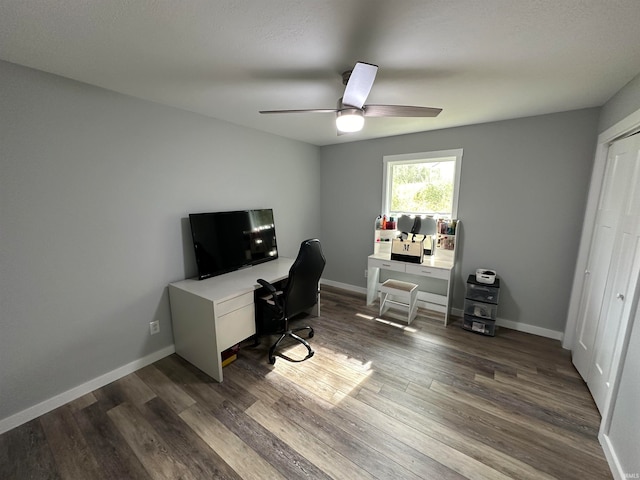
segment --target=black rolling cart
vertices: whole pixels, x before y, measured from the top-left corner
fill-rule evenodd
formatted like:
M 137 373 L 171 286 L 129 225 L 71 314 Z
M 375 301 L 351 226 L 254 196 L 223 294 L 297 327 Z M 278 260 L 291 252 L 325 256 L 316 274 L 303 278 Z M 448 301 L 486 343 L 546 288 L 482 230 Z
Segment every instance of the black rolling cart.
M 472 274 L 468 278 L 466 286 L 466 292 L 464 304 L 464 315 L 462 328 L 477 333 L 490 336 L 495 336 L 497 312 L 500 284 L 500 279 L 496 278 L 492 284 L 483 283 L 476 281 L 476 276 Z

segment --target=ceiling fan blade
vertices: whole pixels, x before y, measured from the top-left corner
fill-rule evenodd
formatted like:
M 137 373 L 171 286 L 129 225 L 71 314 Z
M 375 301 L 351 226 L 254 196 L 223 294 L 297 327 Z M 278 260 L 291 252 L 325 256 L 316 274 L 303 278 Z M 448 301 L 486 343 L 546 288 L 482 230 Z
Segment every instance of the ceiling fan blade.
M 370 92 L 378 70 L 378 66 L 361 62 L 357 62 L 351 73 L 347 82 L 342 102 L 346 105 L 358 108 L 362 108 Z
M 363 108 L 365 117 L 435 117 L 443 110 L 440 108 L 397 105 L 365 105 Z
M 287 110 L 267 110 L 259 111 L 260 114 L 272 114 L 293 113 L 335 113 L 338 111 L 335 109 L 289 109 Z

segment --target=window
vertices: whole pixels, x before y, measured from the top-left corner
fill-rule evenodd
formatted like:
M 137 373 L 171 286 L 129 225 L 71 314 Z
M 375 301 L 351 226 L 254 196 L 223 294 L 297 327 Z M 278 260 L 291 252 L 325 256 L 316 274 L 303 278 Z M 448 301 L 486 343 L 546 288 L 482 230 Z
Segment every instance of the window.
M 462 156 L 463 149 L 451 150 L 400 155 L 384 156 L 383 161 L 384 168 L 383 175 L 383 197 L 382 212 L 389 216 L 397 217 L 402 214 L 430 215 L 440 217 L 457 218 L 457 208 Z

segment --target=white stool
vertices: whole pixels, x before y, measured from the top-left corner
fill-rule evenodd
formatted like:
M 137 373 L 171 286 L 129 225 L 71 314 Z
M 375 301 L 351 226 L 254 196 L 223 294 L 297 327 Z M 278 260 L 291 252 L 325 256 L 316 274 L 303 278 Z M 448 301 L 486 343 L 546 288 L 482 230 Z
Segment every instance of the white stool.
M 380 311 L 379 315 L 382 316 L 389 308 L 389 304 L 400 305 L 408 309 L 408 325 L 414 319 L 417 313 L 417 301 L 418 285 L 412 283 L 389 279 L 384 282 L 380 288 Z M 397 299 L 389 298 L 390 295 Z

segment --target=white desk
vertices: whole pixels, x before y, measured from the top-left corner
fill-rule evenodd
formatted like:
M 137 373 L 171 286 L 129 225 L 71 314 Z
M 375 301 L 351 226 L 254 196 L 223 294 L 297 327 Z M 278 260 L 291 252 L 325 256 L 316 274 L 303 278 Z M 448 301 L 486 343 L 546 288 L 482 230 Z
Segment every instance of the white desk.
M 169 294 L 175 347 L 176 353 L 219 382 L 223 381 L 223 374 L 220 353 L 256 333 L 255 320 L 254 291 L 260 287 L 256 280 L 260 277 L 271 283 L 286 279 L 294 259 L 279 257 L 278 259 L 244 269 L 203 280 L 189 279 L 169 284 Z
M 438 251 L 435 256 L 426 257 L 422 264 L 417 264 L 391 260 L 389 253 L 373 254 L 368 257 L 367 284 L 367 305 L 371 305 L 378 296 L 380 270 L 396 271 L 418 276 L 440 279 L 447 282 L 446 295 L 441 295 L 419 290 L 418 299 L 427 303 L 427 307 L 445 313 L 444 325 L 449 324 L 453 283 L 452 279 L 454 262 L 453 252 Z

